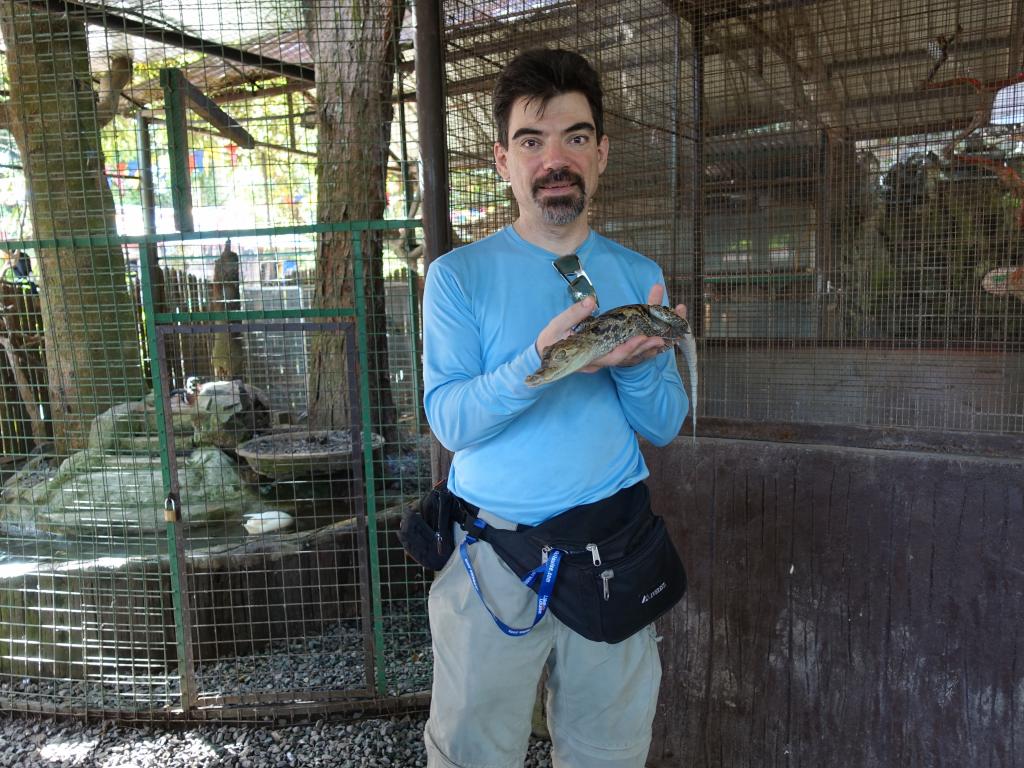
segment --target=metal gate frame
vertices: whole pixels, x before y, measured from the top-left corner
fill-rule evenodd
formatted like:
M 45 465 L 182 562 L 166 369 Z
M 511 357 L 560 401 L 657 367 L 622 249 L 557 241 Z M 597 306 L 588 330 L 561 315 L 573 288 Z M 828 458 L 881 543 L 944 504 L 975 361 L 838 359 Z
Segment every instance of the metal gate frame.
M 201 699 L 201 691 L 197 688 L 189 581 L 186 568 L 185 531 L 180 512 L 180 493 L 174 433 L 169 409 L 164 409 L 164 416 L 158 427 L 170 436 L 161 457 L 168 467 L 170 482 L 165 504 L 165 518 L 168 524 L 168 545 L 173 593 L 179 597 L 175 602 L 175 616 L 179 661 L 179 671 L 183 708 L 186 712 L 196 707 L 276 704 L 301 699 L 305 701 L 337 698 L 332 691 L 325 695 L 308 692 L 268 692 L 264 694 L 240 694 Z M 170 373 L 167 360 L 165 338 L 170 335 L 229 332 L 280 331 L 302 333 L 320 331 L 344 332 L 350 350 L 355 349 L 355 333 L 351 317 L 333 321 L 289 322 L 257 319 L 246 323 L 206 323 L 187 325 L 157 324 L 156 374 L 167 392 L 170 388 Z M 365 500 L 364 462 L 355 460 L 355 495 L 353 499 L 357 521 L 356 531 L 361 619 L 364 651 L 363 658 L 367 684 L 365 688 L 345 689 L 346 697 L 373 697 L 376 674 L 375 644 L 372 630 L 373 612 L 370 595 L 372 581 L 369 564 L 370 545 L 367 539 L 367 511 Z M 354 454 L 363 458 L 364 426 L 361 409 L 354 398 L 350 398 L 349 423 L 352 429 Z M 359 403 L 366 399 L 364 389 L 358 386 L 355 360 L 350 353 L 347 357 L 348 388 L 350 392 L 359 394 Z M 373 483 L 371 463 L 369 479 Z
M 356 387 L 360 412 L 354 413 L 352 423 L 360 426 L 356 443 L 362 450 L 361 480 L 364 487 L 364 507 L 359 517 L 358 545 L 365 570 L 363 600 L 370 602 L 363 618 L 372 621 L 372 633 L 363 626 L 368 688 L 347 690 L 322 701 L 312 701 L 317 697 L 303 694 L 303 703 L 290 706 L 289 710 L 316 711 L 346 710 L 369 700 L 380 701 L 386 697 L 380 557 L 378 547 L 377 504 L 373 461 L 369 392 L 366 299 L 363 272 L 362 233 L 377 230 L 421 229 L 420 220 L 372 220 L 290 227 L 206 231 L 124 238 L 148 245 L 161 241 L 182 242 L 207 238 L 288 235 L 302 233 L 349 232 L 352 236 L 355 308 L 255 310 L 236 310 L 205 312 L 158 312 L 153 297 L 156 248 L 140 247 L 140 275 L 145 331 L 149 349 L 157 354 L 151 373 L 161 451 L 161 467 L 165 498 L 165 513 L 183 716 L 198 716 L 188 592 L 184 574 L 184 543 L 170 412 L 164 405 L 169 389 L 169 374 L 163 340 L 169 334 L 264 330 L 336 330 L 344 327 L 351 343 L 353 334 L 357 353 Z M 264 716 L 270 708 L 280 712 L 282 696 L 276 692 L 263 696 L 243 697 L 241 708 L 233 705 L 240 697 L 230 696 L 231 706 L 203 706 L 205 716 Z

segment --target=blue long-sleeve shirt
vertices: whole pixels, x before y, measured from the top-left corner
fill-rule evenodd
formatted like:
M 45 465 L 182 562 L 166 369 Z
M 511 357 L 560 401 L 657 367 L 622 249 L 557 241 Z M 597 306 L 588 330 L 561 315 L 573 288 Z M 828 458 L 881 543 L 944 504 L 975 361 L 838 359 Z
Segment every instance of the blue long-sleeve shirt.
M 541 364 L 534 341 L 550 320 L 572 303 L 565 283 L 551 265 L 557 255 L 524 241 L 510 226 L 489 237 L 446 254 L 432 264 L 427 275 L 424 300 L 424 360 L 425 408 L 428 421 L 440 442 L 455 454 L 448 482 L 453 493 L 514 523 L 536 524 L 575 505 L 596 501 L 647 477 L 648 470 L 639 449 L 636 432 L 658 446 L 668 443 L 678 433 L 689 406 L 673 354 L 665 353 L 635 366 L 606 368 L 592 374 L 577 373 L 550 384 L 530 389 L 523 380 Z M 592 231 L 577 253 L 598 294 L 602 311 L 626 304 L 645 302 L 652 285 L 665 283 L 656 263 Z

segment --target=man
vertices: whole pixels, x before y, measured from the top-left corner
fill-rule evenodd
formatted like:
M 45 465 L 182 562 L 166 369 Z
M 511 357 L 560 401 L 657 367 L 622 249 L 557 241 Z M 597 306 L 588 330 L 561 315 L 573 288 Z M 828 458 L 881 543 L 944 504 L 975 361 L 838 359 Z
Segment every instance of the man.
M 448 489 L 481 509 L 480 516 L 493 526 L 535 525 L 578 505 L 605 499 L 643 480 L 649 474 L 638 447 L 637 433 L 659 446 L 676 436 L 689 406 L 674 359 L 662 338 L 633 337 L 576 375 L 531 389 L 523 380 L 539 366 L 541 353 L 597 309 L 592 296 L 576 302 L 552 264 L 560 256 L 576 254 L 604 309 L 637 302 L 662 303 L 665 283 L 657 264 L 591 231 L 586 214 L 608 159 L 599 76 L 583 57 L 564 50 L 535 50 L 521 54 L 500 73 L 493 98 L 498 137 L 493 149 L 497 171 L 511 186 L 519 210 L 514 225 L 435 260 L 428 273 L 424 301 L 425 411 L 436 437 L 454 454 Z M 562 768 L 641 768 L 647 755 L 661 671 L 653 629 L 647 627 L 619 644 L 592 642 L 570 630 L 549 612 L 527 635 L 504 635 L 475 591 L 458 554 L 437 574 L 428 599 L 434 650 L 433 698 L 425 735 L 429 768 L 510 768 L 524 764 L 538 679 L 548 666 L 548 714 L 555 766 Z M 535 613 L 536 597 L 482 540 L 469 549 L 484 601 L 510 627 L 529 627 Z

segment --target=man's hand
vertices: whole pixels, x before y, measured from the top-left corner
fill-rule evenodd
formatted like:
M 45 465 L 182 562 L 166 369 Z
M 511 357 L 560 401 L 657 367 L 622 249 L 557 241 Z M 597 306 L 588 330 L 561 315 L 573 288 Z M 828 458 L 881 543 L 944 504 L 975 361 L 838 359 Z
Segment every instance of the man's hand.
M 581 301 L 577 302 L 553 318 L 540 334 L 535 343 L 538 354 L 542 356 L 547 348 L 556 342 L 568 337 L 575 326 L 591 315 L 596 307 L 595 299 L 587 297 Z
M 672 343 L 660 337 L 651 337 L 640 335 L 629 339 L 587 366 L 581 369 L 582 372 L 591 373 L 606 367 L 616 366 L 625 367 L 636 365 L 672 348 Z M 647 304 L 661 304 L 664 294 L 664 289 L 661 285 L 655 284 L 649 293 Z M 685 319 L 686 315 L 686 307 L 682 303 L 675 307 L 676 314 Z

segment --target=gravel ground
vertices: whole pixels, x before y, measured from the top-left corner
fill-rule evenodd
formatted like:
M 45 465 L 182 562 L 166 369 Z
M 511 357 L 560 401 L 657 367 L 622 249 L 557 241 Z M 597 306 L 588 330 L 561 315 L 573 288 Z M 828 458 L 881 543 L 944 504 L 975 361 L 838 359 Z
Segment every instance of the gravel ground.
M 279 768 L 327 766 L 334 768 L 417 768 L 426 765 L 421 735 L 426 715 L 354 720 L 339 716 L 303 723 L 281 720 L 271 724 L 241 723 L 139 726 L 134 724 L 25 717 L 0 710 L 0 768 L 53 768 L 69 766 L 92 768 Z M 316 637 L 276 641 L 257 655 L 220 659 L 199 665 L 196 678 L 201 690 L 213 693 L 247 693 L 346 689 L 365 684 L 362 660 L 362 638 L 357 622 L 338 622 Z M 106 706 L 128 711 L 178 704 L 177 680 L 172 675 L 112 681 L 80 682 L 18 678 L 0 680 L 0 700 L 82 708 Z M 431 648 L 423 617 L 390 617 L 384 619 L 386 672 L 391 695 L 429 689 Z M 550 767 L 550 743 L 532 738 L 524 768 Z
M 196 670 L 196 686 L 204 694 L 240 695 L 292 691 L 341 691 L 361 688 L 367 685 L 364 663 L 363 635 L 358 620 L 346 620 L 329 625 L 321 635 L 274 641 L 266 647 L 249 655 L 212 660 L 199 664 Z M 155 709 L 179 706 L 179 679 L 173 671 L 169 674 L 123 671 L 120 677 L 111 676 L 85 681 L 23 677 L 0 677 L 0 708 L 7 697 L 31 704 L 74 711 L 103 708 L 125 711 Z M 421 616 L 385 616 L 383 620 L 384 672 L 389 696 L 429 690 L 431 675 L 430 639 L 425 617 Z
M 425 766 L 422 736 L 423 716 L 355 721 L 325 720 L 302 724 L 254 725 L 225 724 L 170 728 L 23 718 L 0 713 L 0 765 L 4 768 L 54 768 L 72 766 L 91 768 L 280 768 L 327 766 L 334 768 L 413 768 Z M 544 740 L 532 739 L 524 768 L 547 768 L 550 764 L 550 743 Z

